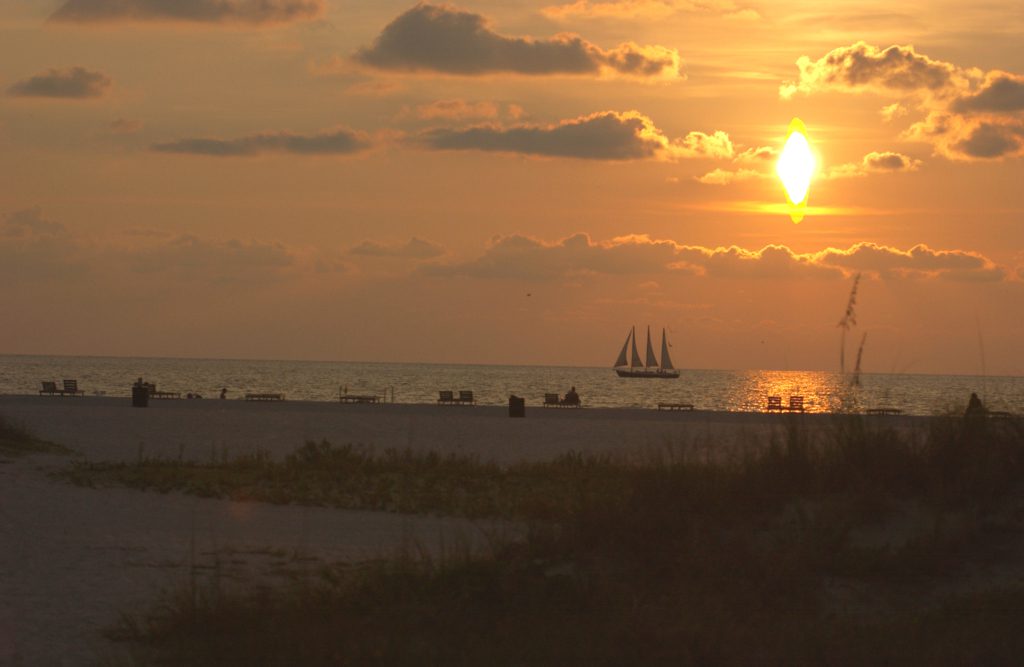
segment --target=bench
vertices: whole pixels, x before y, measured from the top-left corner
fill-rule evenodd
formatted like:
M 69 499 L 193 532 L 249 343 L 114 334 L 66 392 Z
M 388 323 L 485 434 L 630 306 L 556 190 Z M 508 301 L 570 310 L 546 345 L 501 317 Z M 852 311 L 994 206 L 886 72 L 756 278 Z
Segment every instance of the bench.
M 663 410 L 694 411 L 694 405 L 686 403 L 658 403 L 657 408 L 659 410 Z
M 987 414 L 989 418 L 1000 419 L 1011 419 L 1015 416 L 1013 414 L 1007 411 L 988 411 Z
M 246 401 L 283 401 L 286 396 L 282 393 L 246 393 L 244 397 Z
M 546 393 L 544 400 L 543 407 L 560 407 L 578 408 L 582 406 L 578 399 L 570 402 L 560 398 L 560 396 L 556 393 Z
M 63 390 L 61 391 L 61 395 L 81 396 L 85 394 L 84 390 L 78 389 L 77 380 L 71 380 L 65 379 L 63 382 Z
M 453 391 L 439 391 L 439 397 L 437 401 L 438 404 L 457 405 L 474 405 L 476 402 L 472 391 L 462 390 L 456 398 Z
M 875 408 L 870 408 L 866 410 L 866 415 L 884 415 L 893 416 L 902 414 L 902 409 L 890 407 L 877 407 Z
M 380 402 L 380 397 L 376 395 L 365 395 L 343 394 L 339 396 L 339 401 L 343 404 L 375 404 Z
M 767 412 L 777 411 L 804 412 L 804 397 L 800 395 L 795 395 L 790 397 L 788 405 L 783 405 L 782 400 L 780 396 L 768 396 L 766 410 Z
M 39 392 L 40 396 L 46 394 L 51 395 L 63 394 L 62 390 L 57 388 L 56 382 L 52 381 L 42 381 L 42 388 Z
M 180 392 L 161 391 L 154 390 L 149 391 L 149 397 L 155 399 L 180 399 L 181 397 Z

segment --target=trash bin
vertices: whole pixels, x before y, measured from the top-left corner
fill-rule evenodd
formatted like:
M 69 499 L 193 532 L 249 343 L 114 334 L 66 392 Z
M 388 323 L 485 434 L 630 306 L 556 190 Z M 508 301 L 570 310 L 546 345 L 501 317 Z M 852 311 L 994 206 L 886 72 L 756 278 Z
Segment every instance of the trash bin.
M 510 395 L 509 402 L 509 417 L 514 418 L 521 418 L 525 417 L 525 399 L 514 395 Z
M 147 407 L 148 405 L 149 392 L 147 387 L 138 385 L 132 385 L 132 407 Z

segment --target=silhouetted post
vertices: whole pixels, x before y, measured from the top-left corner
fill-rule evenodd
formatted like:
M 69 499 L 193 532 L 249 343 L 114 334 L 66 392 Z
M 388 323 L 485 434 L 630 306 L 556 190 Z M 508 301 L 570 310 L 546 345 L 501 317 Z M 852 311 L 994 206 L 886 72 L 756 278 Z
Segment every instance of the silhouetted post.
M 509 400 L 509 417 L 514 418 L 525 418 L 525 399 L 514 395 L 510 395 Z

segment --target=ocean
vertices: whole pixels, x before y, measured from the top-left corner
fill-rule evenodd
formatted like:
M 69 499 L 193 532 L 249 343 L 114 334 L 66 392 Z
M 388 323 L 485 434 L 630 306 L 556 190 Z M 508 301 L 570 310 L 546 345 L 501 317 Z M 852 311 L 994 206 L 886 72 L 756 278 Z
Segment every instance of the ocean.
M 132 383 L 140 376 L 166 392 L 197 393 L 206 399 L 216 399 L 224 387 L 230 400 L 242 398 L 246 392 L 281 392 L 290 400 L 335 401 L 340 393 L 375 394 L 392 403 L 434 403 L 440 390 L 471 390 L 481 405 L 506 405 L 510 393 L 526 398 L 528 404 L 541 404 L 545 393 L 563 394 L 575 385 L 584 406 L 654 408 L 660 402 L 686 402 L 700 409 L 732 411 L 763 411 L 768 395 L 782 396 L 784 404 L 791 395 L 803 395 L 808 412 L 829 412 L 891 406 L 910 414 L 925 415 L 963 409 L 971 392 L 977 392 L 989 409 L 1024 413 L 1024 377 L 897 374 L 862 374 L 859 386 L 840 373 L 823 371 L 731 370 L 683 370 L 676 380 L 619 378 L 611 368 L 393 363 L 50 356 L 0 355 L 0 394 L 37 394 L 44 380 L 76 379 L 86 395 L 129 396 Z

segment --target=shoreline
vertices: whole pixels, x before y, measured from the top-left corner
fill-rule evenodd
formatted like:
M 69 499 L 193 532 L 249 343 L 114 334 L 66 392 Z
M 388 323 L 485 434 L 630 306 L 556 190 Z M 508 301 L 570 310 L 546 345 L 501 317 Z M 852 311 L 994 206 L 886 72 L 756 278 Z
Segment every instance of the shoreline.
M 765 439 L 794 421 L 815 430 L 829 428 L 839 413 L 785 413 L 706 411 L 674 411 L 638 408 L 546 408 L 527 404 L 525 418 L 509 418 L 507 406 L 472 406 L 392 403 L 368 405 L 313 401 L 248 402 L 243 400 L 151 400 L 148 408 L 133 408 L 129 398 L 22 396 L 0 396 L 0 414 L 44 439 L 67 446 L 95 461 L 131 461 L 143 456 L 205 460 L 262 451 L 280 459 L 308 441 L 327 440 L 336 445 L 358 444 L 377 449 L 407 449 L 476 456 L 482 460 L 503 463 L 548 460 L 569 452 L 599 455 L 648 454 L 678 445 L 717 449 Z M 870 423 L 907 430 L 927 424 L 933 417 L 907 415 L 891 416 L 861 416 Z

